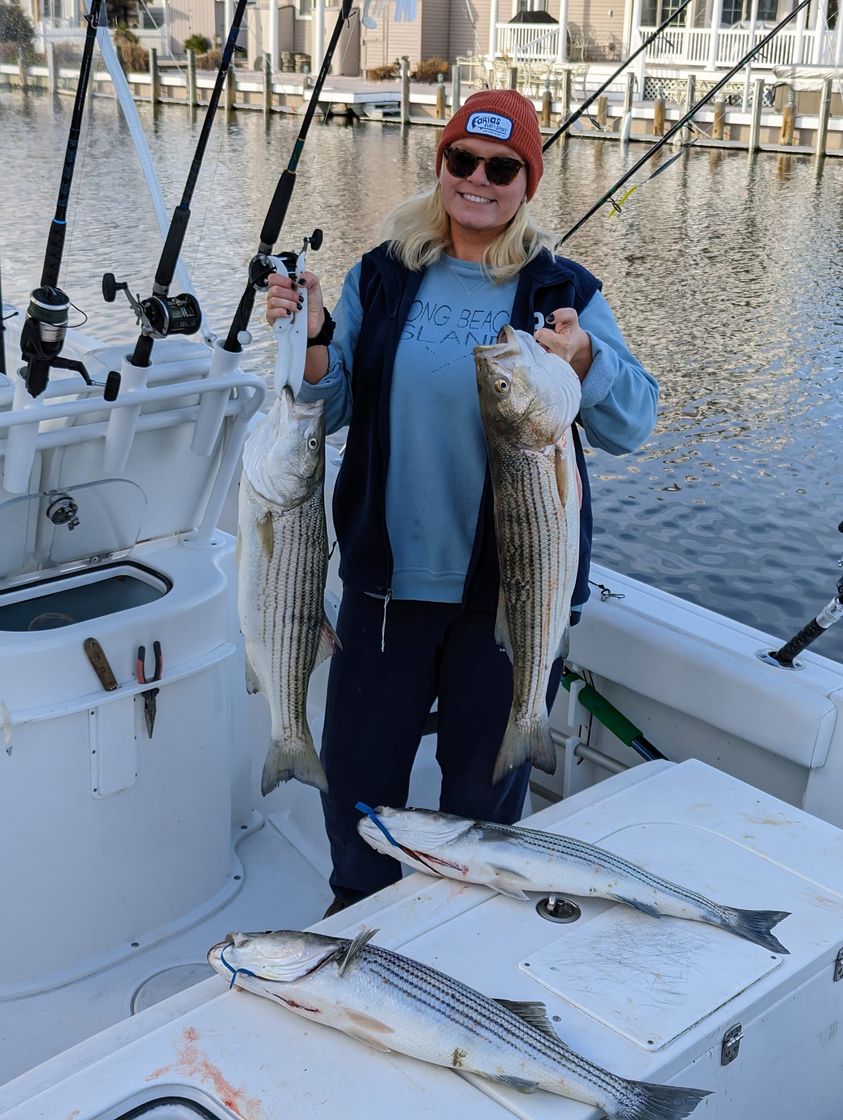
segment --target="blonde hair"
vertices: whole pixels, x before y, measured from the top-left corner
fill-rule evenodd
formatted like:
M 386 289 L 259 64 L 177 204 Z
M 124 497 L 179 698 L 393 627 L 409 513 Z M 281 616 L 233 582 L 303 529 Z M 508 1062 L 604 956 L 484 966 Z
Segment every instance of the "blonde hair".
M 442 202 L 440 184 L 399 204 L 385 219 L 382 236 L 390 242 L 389 252 L 411 271 L 421 270 L 436 262 L 451 245 L 449 217 Z M 480 263 L 485 272 L 496 284 L 511 279 L 530 261 L 539 255 L 544 248 L 554 252 L 555 237 L 535 223 L 525 199 L 505 230 L 484 251 Z

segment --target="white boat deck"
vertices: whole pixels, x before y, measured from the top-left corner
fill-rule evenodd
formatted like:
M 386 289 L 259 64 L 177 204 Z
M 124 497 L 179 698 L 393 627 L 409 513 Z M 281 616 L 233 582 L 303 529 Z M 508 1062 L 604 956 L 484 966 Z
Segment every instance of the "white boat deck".
M 653 917 L 598 899 L 581 900 L 582 918 L 569 925 L 542 921 L 533 905 L 494 895 L 485 888 L 415 875 L 321 924 L 320 932 L 352 936 L 362 928 L 378 928 L 375 943 L 426 962 L 493 996 L 544 1001 L 558 1032 L 576 1051 L 624 1077 L 712 1090 L 696 1114 L 703 1120 L 754 1120 L 797 1113 L 809 1120 L 836 1120 L 839 1115 L 839 1056 L 833 1042 L 843 1005 L 843 984 L 834 984 L 834 963 L 843 935 L 843 832 L 696 761 L 677 766 L 656 762 L 619 775 L 535 816 L 531 824 L 603 844 L 723 902 L 792 912 L 776 929 L 791 955 L 779 956 L 703 923 Z M 8 1120 L 114 1120 L 151 1101 L 176 1098 L 201 1103 L 213 1117 L 367 1120 L 382 1111 L 410 1118 L 515 1116 L 525 1120 L 597 1120 L 597 1109 L 543 1091 L 527 1096 L 472 1075 L 455 1074 L 393 1053 L 384 1054 L 286 1011 L 267 1000 L 229 988 L 217 976 L 54 1059 L 0 1091 L 0 1113 Z M 288 848 L 290 877 L 276 876 L 273 896 L 259 897 L 272 879 L 261 859 L 273 858 L 271 845 L 256 845 L 249 906 L 258 930 L 291 922 L 293 900 L 286 897 L 297 864 Z M 191 933 L 188 959 L 196 960 L 229 930 L 224 910 Z M 742 1038 L 732 1061 L 724 1061 L 724 1041 L 738 1024 Z M 188 1117 L 190 1111 L 153 1114 Z
M 178 935 L 138 949 L 136 954 L 104 971 L 24 999 L 0 1002 L 0 1086 L 47 1059 L 162 999 L 214 975 L 205 958 L 209 947 L 232 929 L 305 928 L 321 918 L 332 897 L 325 874 L 305 858 L 281 833 L 286 814 L 279 812 L 254 831 L 246 831 L 236 850 L 241 864 L 232 874 L 242 875 L 241 888 L 222 907 Z M 262 821 L 255 815 L 255 827 Z

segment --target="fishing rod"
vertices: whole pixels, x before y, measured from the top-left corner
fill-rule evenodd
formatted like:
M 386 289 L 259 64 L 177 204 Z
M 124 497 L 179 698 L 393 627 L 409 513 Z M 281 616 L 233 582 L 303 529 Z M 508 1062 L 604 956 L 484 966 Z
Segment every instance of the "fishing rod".
M 31 292 L 20 341 L 22 358 L 26 366 L 21 371 L 27 393 L 34 399 L 43 394 L 47 386 L 51 367 L 74 370 L 90 385 L 94 384 L 82 363 L 60 357 L 68 327 L 70 299 L 58 286 L 67 226 L 66 218 L 78 149 L 98 27 L 106 17 L 105 0 L 95 0 L 86 19 L 87 27 L 55 213 L 50 226 L 39 287 Z M 119 386 L 119 374 L 106 381 L 105 396 L 107 400 L 115 400 Z
M 692 0 L 686 0 L 663 21 L 656 30 L 651 33 L 617 68 L 603 84 L 574 111 L 565 120 L 542 146 L 542 153 L 546 152 L 556 141 L 562 135 L 570 129 L 598 98 L 627 67 L 644 51 L 650 46 L 667 27 L 679 15 L 688 7 Z
M 190 292 L 170 297 L 169 289 L 173 279 L 191 214 L 190 207 L 228 70 L 236 45 L 248 0 L 238 0 L 228 37 L 224 48 L 181 200 L 174 211 L 159 261 L 151 295 L 145 300 L 131 295 L 127 282 L 118 282 L 113 273 L 105 273 L 102 283 L 103 298 L 109 303 L 114 302 L 118 291 L 123 291 L 136 316 L 141 329 L 130 362 L 133 367 L 148 368 L 154 340 L 174 335 L 194 334 L 201 326 L 202 317 L 198 299 Z
M 730 79 L 767 46 L 784 27 L 796 17 L 801 10 L 807 7 L 811 0 L 800 0 L 800 2 L 721 79 L 681 117 L 671 129 L 662 137 L 627 171 L 614 184 L 556 243 L 556 247 L 562 245 L 590 219 L 642 166 L 691 120 L 702 107 L 708 102 L 727 84 Z
M 843 575 L 836 584 L 836 594 L 816 616 L 779 650 L 758 653 L 762 660 L 775 663 L 785 668 L 791 669 L 800 667 L 795 662 L 796 657 L 811 644 L 833 624 L 843 620 Z M 838 531 L 843 533 L 843 521 L 838 526 Z M 843 556 L 837 563 L 843 568 Z
M 315 230 L 310 238 L 305 238 L 300 253 L 284 253 L 277 257 L 271 257 L 273 248 L 279 237 L 296 182 L 297 169 L 319 98 L 344 26 L 351 13 L 351 0 L 342 0 L 341 8 L 306 109 L 303 121 L 287 166 L 279 178 L 261 230 L 258 250 L 248 266 L 248 281 L 241 297 L 222 348 L 227 353 L 240 353 L 243 344 L 251 340 L 248 329 L 257 291 L 268 288 L 268 276 L 282 266 L 291 274 L 298 274 L 303 266 L 305 251 L 309 244 L 315 251 L 321 246 L 322 230 Z M 306 344 L 306 327 L 302 339 L 296 343 L 302 350 Z M 305 325 L 307 319 L 305 306 L 298 317 Z

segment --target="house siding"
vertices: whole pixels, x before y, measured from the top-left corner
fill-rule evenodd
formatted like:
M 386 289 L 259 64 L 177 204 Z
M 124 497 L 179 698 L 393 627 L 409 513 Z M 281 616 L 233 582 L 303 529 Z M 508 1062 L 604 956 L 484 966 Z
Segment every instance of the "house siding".
M 170 33 L 174 51 L 179 54 L 183 49 L 183 42 L 192 35 L 198 34 L 212 40 L 218 32 L 216 20 L 216 0 L 173 0 L 169 7 L 170 11 Z M 222 11 L 222 4 L 218 5 Z

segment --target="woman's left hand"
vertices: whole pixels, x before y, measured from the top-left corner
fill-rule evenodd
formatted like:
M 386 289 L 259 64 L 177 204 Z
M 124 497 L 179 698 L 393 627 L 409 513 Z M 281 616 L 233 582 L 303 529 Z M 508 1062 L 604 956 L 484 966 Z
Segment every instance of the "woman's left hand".
M 535 332 L 536 341 L 547 351 L 560 357 L 571 365 L 581 382 L 586 378 L 593 360 L 590 336 L 580 327 L 577 312 L 570 307 L 556 310 L 546 317 L 548 325 Z

